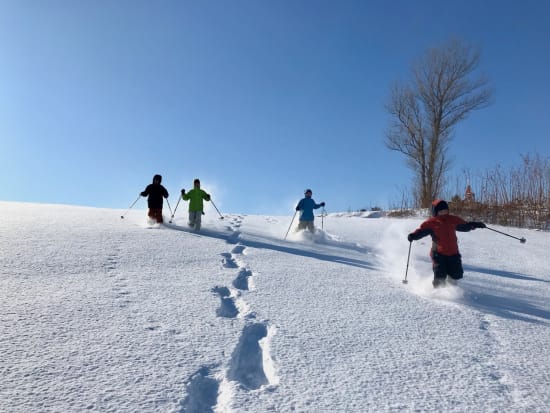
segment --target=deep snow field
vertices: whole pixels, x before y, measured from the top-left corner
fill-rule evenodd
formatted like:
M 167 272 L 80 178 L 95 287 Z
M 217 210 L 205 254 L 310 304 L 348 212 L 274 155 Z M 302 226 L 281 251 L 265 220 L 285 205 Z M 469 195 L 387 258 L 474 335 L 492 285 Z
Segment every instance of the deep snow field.
M 466 277 L 455 287 L 433 290 L 428 237 L 412 244 L 406 284 L 402 284 L 410 245 L 405 238 L 424 218 L 409 219 L 371 218 L 343 213 L 316 219 L 316 234 L 286 232 L 293 216 L 220 215 L 208 210 L 198 235 L 187 229 L 185 211 L 179 210 L 172 224 L 147 226 L 145 210 L 132 209 L 121 219 L 124 210 L 88 208 L 72 206 L 0 202 L 0 356 L 0 412 L 397 412 L 550 412 L 550 263 L 549 259 L 550 233 L 515 228 L 491 227 L 528 240 L 525 244 L 486 229 L 458 234 Z

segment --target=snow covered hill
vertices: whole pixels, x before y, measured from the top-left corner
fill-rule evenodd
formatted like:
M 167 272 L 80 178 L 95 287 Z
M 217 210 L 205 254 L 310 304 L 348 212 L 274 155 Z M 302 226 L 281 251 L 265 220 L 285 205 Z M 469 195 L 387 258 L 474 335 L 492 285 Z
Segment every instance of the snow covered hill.
M 223 220 L 213 214 L 206 215 L 201 233 L 188 231 L 183 211 L 171 225 L 147 227 L 144 210 L 132 210 L 121 220 L 121 211 L 70 206 L 0 202 L 2 221 L 0 232 L 0 412 L 369 412 L 414 411 L 461 412 L 500 411 L 546 412 L 550 403 L 550 355 L 550 265 L 547 257 L 550 233 L 494 227 L 527 239 L 526 244 L 484 229 L 458 234 L 466 275 L 457 287 L 433 290 L 428 238 L 412 244 L 407 284 L 403 284 L 409 245 L 405 235 L 417 227 L 422 219 L 367 218 L 336 213 L 316 222 L 319 230 L 315 235 L 292 232 L 283 240 L 292 217 L 228 214 Z

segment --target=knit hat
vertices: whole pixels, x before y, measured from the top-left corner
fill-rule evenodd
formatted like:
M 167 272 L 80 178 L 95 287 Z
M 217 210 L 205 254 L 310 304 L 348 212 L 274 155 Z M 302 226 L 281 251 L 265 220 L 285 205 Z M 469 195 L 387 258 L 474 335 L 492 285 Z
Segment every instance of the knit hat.
M 438 215 L 438 212 L 444 210 L 448 210 L 449 208 L 447 202 L 443 200 L 436 200 L 432 202 L 432 214 L 434 217 Z

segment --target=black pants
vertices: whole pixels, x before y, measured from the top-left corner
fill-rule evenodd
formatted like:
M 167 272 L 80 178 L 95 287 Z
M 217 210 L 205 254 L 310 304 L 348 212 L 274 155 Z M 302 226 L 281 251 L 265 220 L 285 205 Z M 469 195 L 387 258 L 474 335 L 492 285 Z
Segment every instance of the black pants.
M 449 256 L 443 255 L 433 252 L 432 255 L 433 268 L 434 276 L 434 280 L 444 280 L 448 276 L 453 279 L 456 280 L 463 278 L 463 270 L 461 258 L 460 254 Z

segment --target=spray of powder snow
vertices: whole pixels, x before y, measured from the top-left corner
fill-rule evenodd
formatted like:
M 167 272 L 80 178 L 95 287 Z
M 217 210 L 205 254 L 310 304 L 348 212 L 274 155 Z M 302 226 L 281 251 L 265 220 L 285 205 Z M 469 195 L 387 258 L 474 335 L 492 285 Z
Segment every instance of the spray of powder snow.
M 298 232 L 297 227 L 291 229 L 288 234 L 287 239 L 288 240 L 296 242 L 326 244 L 330 244 L 330 241 L 335 241 L 335 237 L 331 236 L 324 231 L 320 229 L 316 228 L 314 232 L 307 230 L 299 230 Z
M 307 230 L 298 230 L 298 222 L 293 222 L 293 223 L 288 232 L 286 239 L 288 241 L 309 245 L 317 244 L 318 245 L 322 245 L 356 251 L 360 253 L 365 253 L 369 250 L 367 247 L 357 242 L 350 242 L 337 235 L 330 233 L 322 229 L 322 222 L 320 223 L 316 218 L 314 232 Z
M 295 227 L 288 233 L 287 240 L 295 242 L 314 244 L 319 244 L 344 248 L 353 249 L 362 252 L 364 252 L 368 249 L 360 244 L 351 242 L 347 242 L 341 239 L 341 237 L 331 234 L 319 228 L 315 228 L 314 232 L 307 230 L 303 230 L 297 231 Z
M 433 298 L 438 298 L 446 300 L 452 300 L 457 299 L 463 296 L 463 292 L 461 288 L 455 286 L 447 288 L 434 289 L 432 283 L 433 277 L 432 264 L 429 255 L 429 250 L 431 246 L 431 238 L 427 237 L 419 241 L 416 241 L 411 244 L 406 240 L 406 235 L 415 229 L 410 227 L 411 222 L 406 220 L 393 222 L 382 235 L 380 241 L 376 246 L 382 265 L 391 278 L 398 282 L 402 282 L 406 274 L 407 284 L 402 284 L 412 292 L 418 295 Z M 407 269 L 407 259 L 409 252 L 410 246 L 410 256 Z

